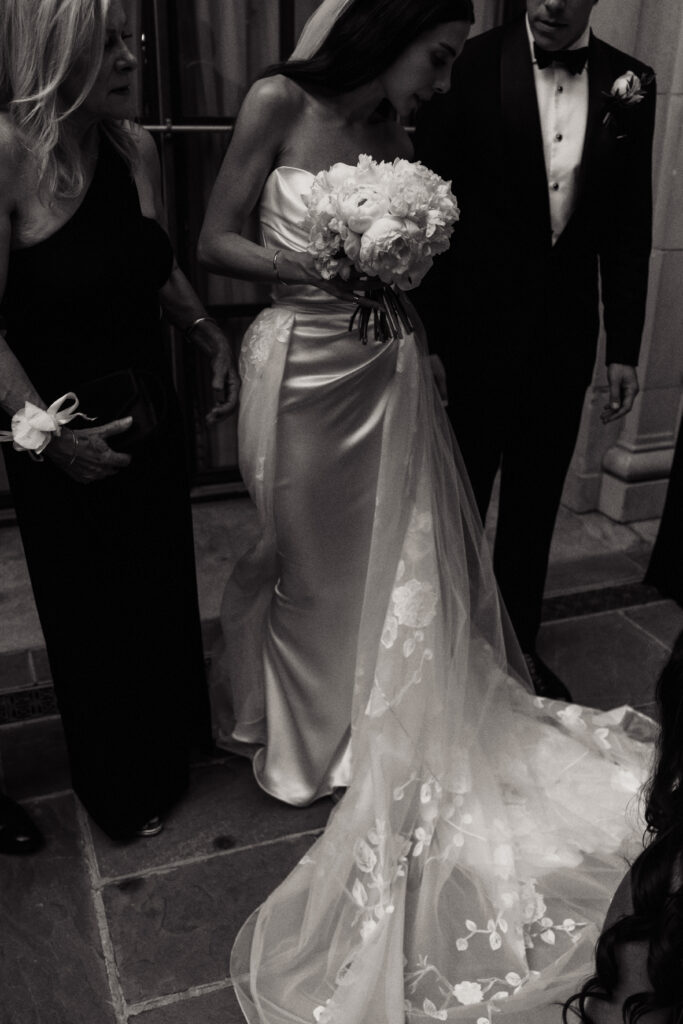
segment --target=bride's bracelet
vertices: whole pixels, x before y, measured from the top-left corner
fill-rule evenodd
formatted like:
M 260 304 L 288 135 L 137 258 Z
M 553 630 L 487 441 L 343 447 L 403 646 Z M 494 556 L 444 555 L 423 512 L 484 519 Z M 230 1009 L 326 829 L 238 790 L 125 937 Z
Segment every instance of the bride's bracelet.
M 283 250 L 281 249 L 277 249 L 274 254 L 272 260 L 273 268 L 275 273 L 276 279 L 279 283 L 286 283 L 280 275 L 278 262 Z
M 60 436 L 62 427 L 79 417 L 88 420 L 93 419 L 78 411 L 79 402 L 75 393 L 69 392 L 51 404 L 47 409 L 43 409 L 28 401 L 11 419 L 11 431 L 0 431 L 0 443 L 11 442 L 15 450 L 28 453 L 35 460 L 42 461 L 42 454 L 54 436 Z

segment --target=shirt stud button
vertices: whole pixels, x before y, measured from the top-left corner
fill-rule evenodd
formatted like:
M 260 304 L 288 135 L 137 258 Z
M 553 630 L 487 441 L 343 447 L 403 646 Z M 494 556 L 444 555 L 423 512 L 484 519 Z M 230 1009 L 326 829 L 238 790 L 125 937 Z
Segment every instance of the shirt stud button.
M 559 87 L 558 85 L 557 92 L 559 93 L 563 93 L 564 89 L 564 88 L 561 84 Z
M 557 182 L 553 182 L 551 186 L 552 190 L 556 192 L 557 191 L 558 191 L 560 186 L 559 185 Z
M 555 136 L 555 141 L 560 142 L 563 140 L 563 136 L 562 133 L 557 133 Z

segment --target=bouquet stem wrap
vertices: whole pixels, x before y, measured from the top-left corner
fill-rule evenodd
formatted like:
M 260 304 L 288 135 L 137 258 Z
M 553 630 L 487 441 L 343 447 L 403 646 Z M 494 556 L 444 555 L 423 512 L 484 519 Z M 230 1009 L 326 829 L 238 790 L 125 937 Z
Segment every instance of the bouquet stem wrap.
M 368 342 L 370 322 L 372 322 L 375 339 L 383 343 L 391 339 L 397 339 L 414 332 L 414 325 L 400 293 L 388 286 L 366 291 L 365 296 L 374 303 L 374 307 L 358 305 L 350 318 L 349 331 L 353 330 L 357 322 L 359 338 L 364 345 Z

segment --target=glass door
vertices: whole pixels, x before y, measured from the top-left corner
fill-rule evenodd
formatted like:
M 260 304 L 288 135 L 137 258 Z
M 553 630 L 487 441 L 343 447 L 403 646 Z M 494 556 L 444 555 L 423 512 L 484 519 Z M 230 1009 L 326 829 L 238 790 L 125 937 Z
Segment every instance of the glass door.
M 197 264 L 196 245 L 208 198 L 230 138 L 239 107 L 252 80 L 262 68 L 290 54 L 305 19 L 317 5 L 317 0 L 176 0 L 141 0 L 141 120 L 156 138 L 161 158 L 165 199 L 177 260 L 213 316 L 219 321 L 237 352 L 243 335 L 252 318 L 268 302 L 268 288 L 207 273 Z M 188 425 L 188 454 L 196 496 L 209 495 L 239 486 L 236 444 L 236 416 L 208 429 L 204 419 L 212 401 L 207 361 L 173 331 L 171 347 L 175 378 Z

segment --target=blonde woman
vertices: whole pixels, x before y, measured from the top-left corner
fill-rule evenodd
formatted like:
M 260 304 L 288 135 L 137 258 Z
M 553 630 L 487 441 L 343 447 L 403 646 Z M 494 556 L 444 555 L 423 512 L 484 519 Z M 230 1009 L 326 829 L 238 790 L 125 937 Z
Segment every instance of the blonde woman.
M 163 813 L 177 800 L 186 782 L 189 738 L 206 734 L 207 718 L 190 515 L 180 418 L 161 344 L 159 309 L 211 358 L 216 401 L 211 418 L 227 415 L 236 402 L 238 384 L 228 343 L 176 265 L 163 222 L 156 150 L 149 136 L 129 123 L 135 66 L 125 12 L 119 0 L 4 0 L 0 17 L 0 292 L 6 339 L 0 339 L 0 402 L 13 443 L 4 445 L 8 473 L 66 735 L 74 789 L 96 823 L 115 840 L 158 833 Z M 74 399 L 58 400 L 72 391 L 91 420 L 75 417 Z

